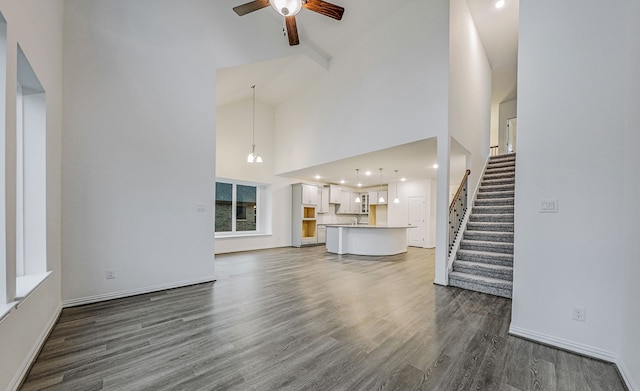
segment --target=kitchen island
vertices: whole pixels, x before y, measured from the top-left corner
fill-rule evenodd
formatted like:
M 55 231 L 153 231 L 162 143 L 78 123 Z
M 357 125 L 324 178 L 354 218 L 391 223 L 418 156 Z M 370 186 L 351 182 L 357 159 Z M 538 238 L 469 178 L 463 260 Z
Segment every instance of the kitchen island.
M 367 255 L 376 256 L 393 255 L 403 253 L 407 251 L 407 229 L 412 228 L 411 226 L 347 225 L 327 225 L 326 238 L 326 247 L 328 252 L 339 254 Z

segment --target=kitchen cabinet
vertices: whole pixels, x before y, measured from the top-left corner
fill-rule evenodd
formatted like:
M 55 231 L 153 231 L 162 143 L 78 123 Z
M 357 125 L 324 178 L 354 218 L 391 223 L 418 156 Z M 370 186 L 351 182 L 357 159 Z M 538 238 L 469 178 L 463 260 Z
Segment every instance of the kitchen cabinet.
M 359 207 L 358 213 L 361 214 L 365 214 L 365 215 L 369 213 L 369 193 L 360 193 L 361 204 L 360 202 Z
M 326 243 L 326 225 L 318 225 L 317 228 L 317 243 Z
M 342 193 L 342 189 L 340 186 L 334 185 L 330 185 L 329 192 L 329 203 L 336 204 L 340 204 L 341 202 Z
M 302 204 L 311 205 L 318 205 L 318 187 L 313 185 L 301 184 L 302 190 Z
M 336 212 L 338 214 L 359 214 L 360 205 L 354 201 L 358 193 L 343 189 L 342 192 L 340 203 Z
M 329 195 L 330 189 L 327 187 L 319 187 L 318 190 L 318 197 L 319 195 L 318 204 L 318 208 L 317 213 L 329 213 Z
M 381 190 L 379 191 L 369 191 L 368 194 L 369 201 L 369 205 L 386 205 L 388 201 L 388 194 L 387 190 Z M 378 202 L 380 196 L 384 197 L 384 202 L 380 203 L 381 202 Z
M 299 247 L 305 245 L 317 244 L 317 227 L 316 216 L 318 192 L 317 186 L 302 184 L 292 184 L 292 234 L 291 238 L 292 246 Z

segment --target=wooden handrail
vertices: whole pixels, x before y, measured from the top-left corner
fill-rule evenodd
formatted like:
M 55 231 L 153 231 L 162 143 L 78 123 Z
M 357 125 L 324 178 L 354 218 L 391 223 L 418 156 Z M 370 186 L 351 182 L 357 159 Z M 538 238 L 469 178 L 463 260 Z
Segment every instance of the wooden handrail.
M 468 169 L 467 169 L 458 189 L 450 204 L 449 212 L 451 213 L 454 207 L 455 203 L 459 196 L 464 186 L 463 186 L 465 182 L 470 174 L 470 170 Z

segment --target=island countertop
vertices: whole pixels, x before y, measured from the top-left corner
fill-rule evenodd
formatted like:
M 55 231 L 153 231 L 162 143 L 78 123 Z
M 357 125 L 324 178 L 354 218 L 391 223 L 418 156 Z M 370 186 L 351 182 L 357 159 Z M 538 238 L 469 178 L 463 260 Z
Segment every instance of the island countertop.
M 356 224 L 358 225 L 350 224 L 324 224 L 328 227 L 332 227 L 353 228 L 362 228 L 385 229 L 400 229 L 413 228 L 413 226 L 406 225 L 398 225 L 390 226 L 382 225 L 378 225 Z
M 327 228 L 326 247 L 328 252 L 339 254 L 370 255 L 376 256 L 391 255 L 402 253 L 407 251 L 407 229 L 414 227 L 410 226 L 356 225 L 342 224 L 328 224 Z

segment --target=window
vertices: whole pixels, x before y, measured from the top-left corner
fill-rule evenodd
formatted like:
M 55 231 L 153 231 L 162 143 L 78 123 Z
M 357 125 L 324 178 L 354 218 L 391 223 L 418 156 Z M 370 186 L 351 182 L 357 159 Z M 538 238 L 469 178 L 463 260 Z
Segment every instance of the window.
M 5 186 L 6 182 L 5 174 L 6 170 L 6 147 L 5 143 L 6 139 L 5 125 L 6 95 L 6 64 L 7 46 L 6 37 L 7 29 L 6 22 L 2 14 L 0 14 L 0 206 L 0 240 L 0 248 L 6 249 L 6 204 L 6 190 Z M 7 296 L 8 287 L 7 285 L 10 274 L 9 270 L 13 271 L 13 268 L 8 268 L 6 255 L 7 251 L 0 251 L 0 320 L 10 310 L 11 306 L 6 304 L 14 299 Z M 12 275 L 10 280 L 14 281 Z
M 252 235 L 259 234 L 268 234 L 270 230 L 270 220 L 268 202 L 270 198 L 270 185 L 233 180 L 219 179 L 216 183 L 215 212 L 215 227 L 216 237 Z
M 16 268 L 16 298 L 24 298 L 47 276 L 46 247 L 46 109 L 46 93 L 21 47 L 18 44 L 17 51 L 16 127 Z

